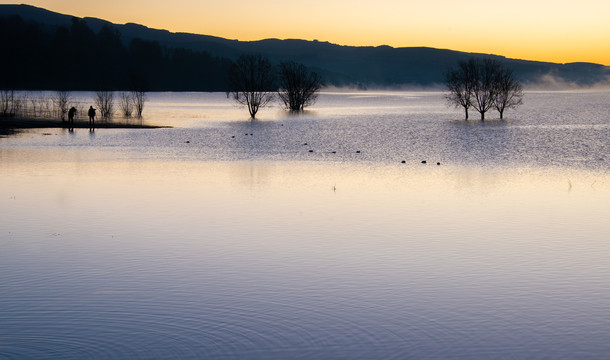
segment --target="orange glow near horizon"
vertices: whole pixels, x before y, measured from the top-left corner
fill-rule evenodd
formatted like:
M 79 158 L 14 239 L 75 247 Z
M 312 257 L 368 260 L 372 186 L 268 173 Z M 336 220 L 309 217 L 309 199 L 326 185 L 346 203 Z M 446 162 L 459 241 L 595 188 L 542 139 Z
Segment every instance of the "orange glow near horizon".
M 153 28 L 209 35 L 246 41 L 268 38 L 318 40 L 342 45 L 361 46 L 389 45 L 395 47 L 423 46 L 461 51 L 495 54 L 513 58 L 561 63 L 574 62 L 593 62 L 610 66 L 610 0 L 550 1 L 513 0 L 509 3 L 480 0 L 465 0 L 458 6 L 450 0 L 430 0 L 419 3 L 409 3 L 399 0 L 381 0 L 374 2 L 359 0 L 344 1 L 310 0 L 306 5 L 276 0 L 213 2 L 208 3 L 197 0 L 175 0 L 171 2 L 156 0 L 108 0 L 96 3 L 71 0 L 31 0 L 29 4 L 62 13 L 83 17 L 95 17 L 118 23 L 133 22 Z

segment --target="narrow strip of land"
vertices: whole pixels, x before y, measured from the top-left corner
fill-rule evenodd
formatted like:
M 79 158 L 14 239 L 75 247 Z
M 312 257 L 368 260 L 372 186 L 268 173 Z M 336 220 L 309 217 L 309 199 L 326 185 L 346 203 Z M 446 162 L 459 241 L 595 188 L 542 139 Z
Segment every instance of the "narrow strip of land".
M 126 121 L 97 121 L 93 124 L 90 124 L 88 120 L 82 121 L 75 121 L 71 124 L 60 120 L 46 119 L 32 119 L 10 118 L 0 118 L 0 128 L 5 129 L 22 129 L 45 128 L 117 128 L 139 128 L 144 129 L 163 128 L 167 128 L 171 126 L 148 125 L 148 124 L 133 123 Z

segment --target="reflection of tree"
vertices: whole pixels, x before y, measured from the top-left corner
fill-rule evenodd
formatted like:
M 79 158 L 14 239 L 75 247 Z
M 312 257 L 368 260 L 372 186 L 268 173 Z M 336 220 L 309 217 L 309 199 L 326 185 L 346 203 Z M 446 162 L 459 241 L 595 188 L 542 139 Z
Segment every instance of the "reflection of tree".
M 260 55 L 242 55 L 236 61 L 231 68 L 229 75 L 229 81 L 230 91 L 226 94 L 231 96 L 235 101 L 247 107 L 251 118 L 255 118 L 256 114 L 260 108 L 266 106 L 273 98 L 273 86 L 274 80 L 271 63 L 268 59 Z

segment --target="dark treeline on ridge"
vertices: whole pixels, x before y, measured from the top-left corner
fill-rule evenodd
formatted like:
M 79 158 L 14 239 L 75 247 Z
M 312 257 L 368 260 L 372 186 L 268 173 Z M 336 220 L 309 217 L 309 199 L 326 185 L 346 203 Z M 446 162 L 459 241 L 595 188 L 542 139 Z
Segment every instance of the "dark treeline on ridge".
M 118 31 L 107 26 L 102 27 L 97 33 L 90 29 L 84 20 L 74 17 L 70 26 L 50 26 L 31 21 L 25 21 L 18 15 L 0 18 L 0 42 L 3 52 L 0 58 L 0 87 L 11 89 L 113 90 L 140 89 L 148 91 L 224 91 L 227 87 L 227 74 L 231 64 L 230 60 L 211 56 L 208 52 L 177 48 L 162 47 L 158 42 L 139 39 L 132 39 L 127 45 L 123 42 Z

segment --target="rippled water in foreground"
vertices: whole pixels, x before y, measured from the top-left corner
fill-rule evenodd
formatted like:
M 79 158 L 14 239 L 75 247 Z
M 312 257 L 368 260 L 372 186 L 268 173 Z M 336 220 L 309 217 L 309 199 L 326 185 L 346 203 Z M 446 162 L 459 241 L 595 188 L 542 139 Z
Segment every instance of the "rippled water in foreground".
M 416 358 L 605 358 L 610 351 L 610 224 L 610 180 L 608 158 L 610 93 L 527 93 L 524 106 L 503 121 L 460 121 L 461 112 L 446 108 L 439 93 L 326 93 L 310 113 L 293 118 L 276 109 L 261 109 L 261 120 L 251 122 L 221 94 L 152 94 L 145 122 L 177 126 L 170 129 L 140 130 L 31 130 L 0 139 L 0 358 L 98 359 L 121 358 L 159 359 Z

